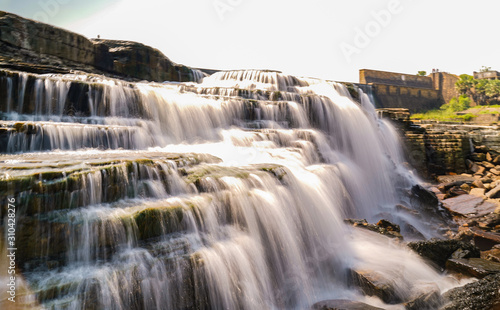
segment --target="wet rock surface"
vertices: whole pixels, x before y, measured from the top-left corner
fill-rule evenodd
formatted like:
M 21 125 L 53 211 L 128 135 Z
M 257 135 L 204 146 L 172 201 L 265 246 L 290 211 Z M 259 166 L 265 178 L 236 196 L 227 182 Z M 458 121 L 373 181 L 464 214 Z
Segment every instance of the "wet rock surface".
M 345 219 L 344 222 L 353 226 L 354 227 L 364 229 L 375 232 L 390 238 L 394 238 L 403 239 L 403 237 L 400 232 L 400 228 L 399 225 L 390 222 L 384 219 L 380 220 L 377 224 L 371 224 L 366 221 L 366 219 Z
M 479 278 L 483 278 L 488 275 L 496 273 L 500 273 L 500 263 L 490 261 L 485 259 L 479 258 L 475 258 L 465 259 L 462 258 L 458 259 L 449 259 L 446 263 L 446 268 L 448 271 L 458 273 L 462 275 Z
M 468 284 L 462 287 L 455 288 L 443 294 L 444 306 L 439 309 L 442 310 L 476 310 L 480 309 L 489 310 L 493 310 L 500 309 L 500 275 L 499 273 L 487 276 L 479 281 Z
M 480 253 L 478 249 L 473 245 L 469 243 L 457 240 L 430 240 L 426 241 L 411 242 L 407 244 L 407 246 L 421 256 L 425 258 L 439 267 L 444 268 L 448 259 L 458 250 L 462 250 L 466 254 L 462 257 L 479 257 Z
M 429 285 L 422 286 L 411 295 L 409 301 L 404 303 L 405 309 L 410 310 L 430 310 L 439 308 L 442 303 L 442 299 L 440 293 L 439 287 L 431 282 Z
M 341 299 L 336 300 L 327 300 L 319 302 L 314 304 L 311 309 L 318 310 L 382 310 L 382 308 L 372 306 L 365 303 Z
M 399 303 L 403 301 L 404 297 L 399 295 L 396 290 L 395 283 L 390 279 L 386 277 L 382 274 L 376 271 L 370 270 L 356 270 L 352 269 L 354 270 L 350 270 L 349 276 L 349 280 L 350 284 L 354 286 L 359 288 L 366 295 L 371 296 L 375 296 L 379 298 L 386 303 Z

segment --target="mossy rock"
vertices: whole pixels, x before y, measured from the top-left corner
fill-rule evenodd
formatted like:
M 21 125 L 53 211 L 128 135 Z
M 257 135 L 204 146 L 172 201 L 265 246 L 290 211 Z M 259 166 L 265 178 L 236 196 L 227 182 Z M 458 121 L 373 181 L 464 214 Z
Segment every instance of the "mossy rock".
M 248 178 L 249 172 L 245 170 L 239 168 L 210 165 L 200 165 L 190 169 L 186 169 L 184 179 L 188 183 L 199 183 L 201 179 L 211 177 L 216 179 L 227 176 L 239 178 Z
M 178 231 L 182 229 L 181 224 L 183 217 L 183 210 L 182 206 L 166 206 L 168 207 L 156 208 L 148 208 L 138 212 L 133 215 L 138 231 L 138 238 L 141 240 L 162 236 L 162 235 Z

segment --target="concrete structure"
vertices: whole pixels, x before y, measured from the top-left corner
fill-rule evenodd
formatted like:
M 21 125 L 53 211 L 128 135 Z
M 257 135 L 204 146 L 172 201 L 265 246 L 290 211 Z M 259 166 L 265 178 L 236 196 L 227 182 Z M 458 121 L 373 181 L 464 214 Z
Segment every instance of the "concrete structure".
M 452 74 L 444 72 L 434 72 L 429 75 L 433 82 L 433 88 L 440 92 L 440 96 L 444 103 L 448 103 L 453 97 L 458 97 L 460 94 L 456 91 L 455 86 L 456 82 L 459 80 L 459 76 Z
M 360 83 L 364 84 L 368 84 L 372 83 L 394 85 L 410 87 L 421 88 L 432 88 L 433 86 L 432 79 L 427 76 L 422 76 L 407 74 L 391 72 L 374 70 L 366 69 L 360 69 Z
M 371 85 L 376 103 L 378 108 L 407 108 L 412 112 L 419 112 L 438 108 L 452 98 L 459 95 L 455 90 L 455 83 L 458 79 L 458 76 L 443 72 L 434 72 L 427 76 L 422 76 L 392 72 L 363 69 L 360 72 L 360 84 L 364 84 Z
M 496 80 L 500 79 L 500 72 L 496 71 L 486 71 L 484 72 L 473 72 L 473 75 L 475 79 L 485 79 Z

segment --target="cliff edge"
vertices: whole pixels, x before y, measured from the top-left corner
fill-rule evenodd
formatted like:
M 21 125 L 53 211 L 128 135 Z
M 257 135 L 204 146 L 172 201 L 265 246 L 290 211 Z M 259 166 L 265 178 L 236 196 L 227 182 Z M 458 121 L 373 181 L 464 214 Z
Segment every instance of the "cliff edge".
M 91 39 L 64 29 L 47 24 L 24 18 L 8 12 L 0 11 L 0 68 L 6 68 L 37 73 L 66 73 L 76 70 L 105 75 L 130 80 L 144 80 L 160 82 L 167 81 L 193 81 L 197 79 L 196 71 L 186 66 L 174 63 L 159 50 L 140 43 L 126 41 Z

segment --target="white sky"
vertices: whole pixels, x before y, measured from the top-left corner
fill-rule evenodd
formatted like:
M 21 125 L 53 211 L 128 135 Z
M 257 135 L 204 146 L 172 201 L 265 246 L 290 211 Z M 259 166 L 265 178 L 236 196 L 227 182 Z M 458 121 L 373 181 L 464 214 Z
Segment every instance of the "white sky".
M 137 41 L 158 48 L 173 61 L 190 66 L 220 69 L 256 68 L 278 70 L 291 74 L 324 78 L 341 81 L 358 81 L 358 70 L 362 68 L 376 69 L 414 74 L 420 70 L 430 71 L 435 68 L 457 74 L 470 73 L 486 65 L 500 71 L 500 45 L 497 33 L 500 9 L 500 1 L 494 0 L 310 0 L 109 0 L 102 1 L 90 0 L 85 2 L 74 0 L 0 0 L 0 10 L 7 10 L 29 18 L 39 18 L 45 13 L 48 22 L 86 36 Z M 379 20 L 375 16 L 381 11 L 388 12 L 379 14 L 385 19 Z

